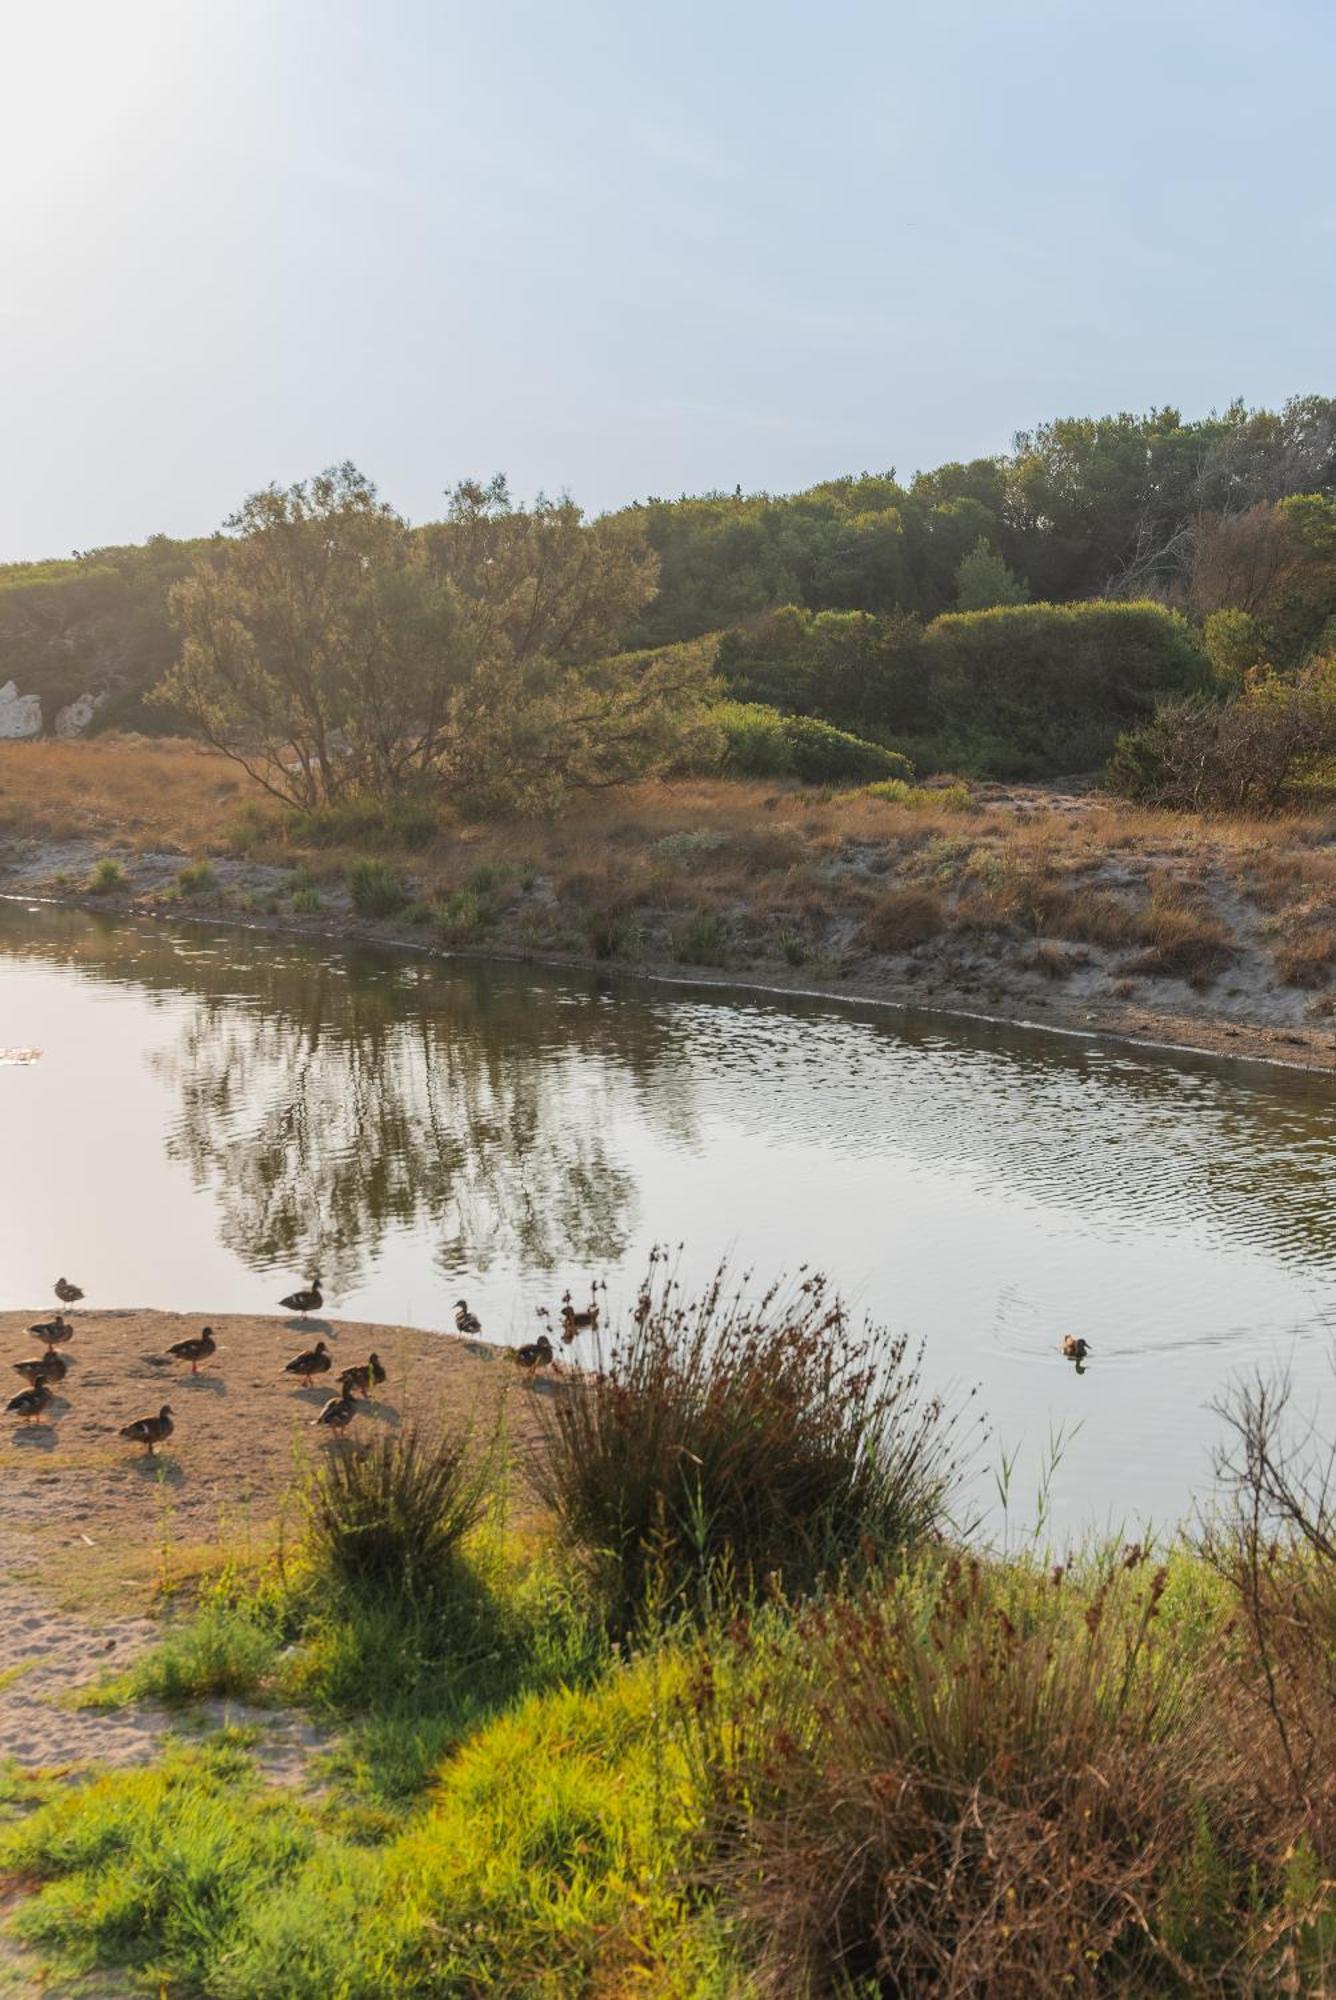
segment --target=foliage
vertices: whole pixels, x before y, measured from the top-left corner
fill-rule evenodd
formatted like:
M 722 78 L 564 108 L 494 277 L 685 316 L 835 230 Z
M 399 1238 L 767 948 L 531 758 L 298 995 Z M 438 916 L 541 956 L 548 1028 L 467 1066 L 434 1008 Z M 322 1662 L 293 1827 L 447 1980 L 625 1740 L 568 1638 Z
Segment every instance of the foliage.
M 912 765 L 900 753 L 857 737 L 810 716 L 784 715 L 759 703 L 723 702 L 710 709 L 708 720 L 721 739 L 723 768 L 745 776 L 794 776 L 815 784 L 872 778 L 912 776 Z
M 929 888 L 907 886 L 887 890 L 870 909 L 861 926 L 861 940 L 872 952 L 909 952 L 939 934 L 946 927 L 946 917 L 941 898 Z
M 1120 738 L 1108 774 L 1113 788 L 1140 802 L 1177 809 L 1273 813 L 1320 762 L 1336 753 L 1336 656 L 1317 660 L 1289 679 L 1265 667 L 1247 675 L 1241 694 L 1226 703 L 1198 699 L 1164 705 L 1150 723 Z
M 428 847 L 441 832 L 438 816 L 429 806 L 410 798 L 359 797 L 305 811 L 295 811 L 287 815 L 284 824 L 288 837 L 297 844 L 316 848 L 351 846 L 417 851 Z
M 963 612 L 1024 603 L 1030 594 L 1022 579 L 1015 575 L 985 537 L 980 537 L 972 551 L 960 561 L 956 574 L 956 608 Z
M 375 1591 L 417 1607 L 434 1604 L 465 1539 L 481 1517 L 487 1498 L 488 1470 L 467 1432 L 427 1434 L 415 1427 L 378 1434 L 372 1441 L 331 1453 L 315 1479 L 309 1498 L 309 1540 L 313 1562 L 336 1582 L 352 1589 Z
M 388 917 L 397 914 L 410 899 L 401 873 L 383 860 L 364 857 L 354 861 L 347 870 L 347 885 L 352 905 L 359 915 L 374 917 Z
M 88 888 L 95 893 L 105 893 L 124 887 L 127 879 L 124 870 L 114 857 L 104 855 L 95 863 L 88 880 Z
M 792 1592 L 803 1591 L 868 1551 L 886 1554 L 941 1530 L 952 1496 L 954 1419 L 921 1392 L 917 1360 L 905 1342 L 856 1333 L 820 1278 L 806 1278 L 788 1293 L 773 1289 L 757 1300 L 725 1292 L 723 1272 L 696 1303 L 682 1304 L 661 1261 L 631 1333 L 600 1354 L 583 1392 L 547 1406 L 545 1446 L 535 1476 L 565 1535 L 602 1581 L 613 1631 L 629 1631 L 655 1596 L 662 1605 L 700 1605 L 724 1574 L 746 1592 L 778 1573 Z
M 176 880 L 176 887 L 183 897 L 190 898 L 212 894 L 218 887 L 217 871 L 207 860 L 187 865 L 179 871 Z

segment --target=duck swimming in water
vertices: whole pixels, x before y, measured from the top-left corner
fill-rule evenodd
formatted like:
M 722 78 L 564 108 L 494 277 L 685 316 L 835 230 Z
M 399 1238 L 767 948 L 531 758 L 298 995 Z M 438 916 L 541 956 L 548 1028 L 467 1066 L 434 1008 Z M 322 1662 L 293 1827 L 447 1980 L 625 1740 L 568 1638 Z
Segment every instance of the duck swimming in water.
M 1089 1344 L 1084 1337 L 1073 1336 L 1069 1334 L 1063 1337 L 1061 1350 L 1064 1357 L 1079 1362 L 1085 1362 L 1090 1352 Z

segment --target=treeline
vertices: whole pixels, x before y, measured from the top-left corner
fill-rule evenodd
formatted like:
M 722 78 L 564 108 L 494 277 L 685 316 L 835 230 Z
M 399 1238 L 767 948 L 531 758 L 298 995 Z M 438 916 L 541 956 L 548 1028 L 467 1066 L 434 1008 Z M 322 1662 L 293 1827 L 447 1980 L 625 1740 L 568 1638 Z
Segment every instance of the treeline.
M 1336 399 L 1310 397 L 1185 424 L 1176 410 L 1055 422 L 1017 438 L 1013 454 L 944 466 L 902 485 L 890 473 L 833 481 L 792 496 L 724 494 L 643 503 L 590 522 L 570 500 L 515 508 L 502 480 L 456 487 L 444 520 L 412 528 L 349 466 L 295 488 L 258 493 L 211 539 L 77 553 L 70 561 L 0 567 L 0 680 L 40 696 L 46 728 L 80 695 L 98 698 L 97 727 L 192 728 L 304 807 L 336 791 L 442 782 L 475 810 L 545 806 L 569 786 L 614 784 L 670 761 L 780 759 L 780 770 L 835 781 L 904 767 L 1034 779 L 1103 768 L 1123 738 L 1137 739 L 1115 767 L 1138 794 L 1170 802 L 1181 781 L 1165 779 L 1163 715 L 1176 717 L 1172 767 L 1191 767 L 1204 731 L 1237 753 L 1237 722 L 1270 727 L 1300 681 L 1304 700 L 1280 734 L 1323 754 L 1328 677 L 1320 664 L 1336 652 Z

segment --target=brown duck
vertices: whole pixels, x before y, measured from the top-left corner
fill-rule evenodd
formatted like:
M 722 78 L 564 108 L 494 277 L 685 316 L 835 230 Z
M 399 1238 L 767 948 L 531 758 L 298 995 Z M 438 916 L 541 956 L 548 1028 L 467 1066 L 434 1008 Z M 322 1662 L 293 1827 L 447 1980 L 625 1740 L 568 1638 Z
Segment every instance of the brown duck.
M 462 1334 L 473 1336 L 481 1333 L 483 1327 L 477 1314 L 470 1310 L 466 1300 L 460 1299 L 454 1305 L 454 1322 L 457 1330 Z
M 539 1368 L 549 1366 L 553 1363 L 555 1357 L 552 1345 L 546 1333 L 540 1335 L 536 1342 L 524 1345 L 514 1351 L 515 1363 L 530 1376 Z
M 279 1301 L 282 1308 L 297 1315 L 304 1316 L 322 1310 L 323 1298 L 319 1274 L 314 1274 L 309 1288 L 298 1290 Z
M 343 1370 L 340 1377 L 342 1391 L 346 1395 L 359 1390 L 364 1397 L 369 1397 L 372 1386 L 378 1386 L 386 1380 L 386 1372 L 377 1354 L 372 1351 L 366 1363 L 352 1366 Z
M 308 1388 L 311 1384 L 311 1378 L 315 1375 L 329 1372 L 332 1364 L 325 1341 L 321 1338 L 313 1349 L 300 1354 L 287 1364 L 284 1371 L 301 1377 Z
M 355 1415 L 355 1406 L 351 1395 L 346 1391 L 338 1397 L 329 1399 L 320 1412 L 311 1422 L 313 1427 L 324 1427 L 338 1436 L 345 1431 Z
M 28 1328 L 28 1332 L 45 1343 L 50 1352 L 59 1344 L 66 1344 L 72 1339 L 74 1328 L 58 1313 L 54 1320 L 36 1323 Z
M 216 1351 L 216 1341 L 212 1328 L 205 1325 L 199 1336 L 185 1339 L 171 1345 L 167 1351 L 170 1358 L 190 1361 L 192 1375 L 197 1375 L 199 1362 L 212 1356 Z
M 15 1395 L 7 1404 L 7 1412 L 22 1417 L 26 1424 L 38 1419 L 52 1400 L 52 1393 L 44 1377 L 30 1388 Z
M 145 1444 L 147 1455 L 154 1455 L 156 1446 L 171 1436 L 174 1430 L 173 1415 L 169 1405 L 163 1403 L 157 1415 L 151 1415 L 134 1420 L 121 1429 L 119 1435 L 128 1440 Z
M 62 1305 L 75 1305 L 85 1297 L 83 1290 L 69 1281 L 62 1275 L 56 1282 L 54 1288 L 55 1294 Z
M 67 1372 L 67 1365 L 63 1357 L 52 1350 L 40 1356 L 25 1359 L 13 1364 L 14 1368 L 34 1386 L 40 1381 L 63 1381 Z

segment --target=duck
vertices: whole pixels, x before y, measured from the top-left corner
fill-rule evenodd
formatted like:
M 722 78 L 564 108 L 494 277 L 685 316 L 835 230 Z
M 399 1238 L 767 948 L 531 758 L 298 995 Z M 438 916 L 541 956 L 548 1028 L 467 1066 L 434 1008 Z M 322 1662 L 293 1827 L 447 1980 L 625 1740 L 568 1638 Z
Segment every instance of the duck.
M 173 1344 L 167 1350 L 169 1357 L 190 1362 L 192 1375 L 197 1374 L 199 1361 L 211 1357 L 216 1351 L 216 1342 L 212 1327 L 205 1326 L 198 1337 L 188 1338 Z
M 563 1295 L 562 1308 L 563 1327 L 573 1334 L 580 1331 L 596 1329 L 599 1322 L 600 1310 L 596 1296 L 592 1297 L 588 1308 L 578 1312 L 573 1306 L 571 1293 L 568 1289 Z
M 1061 1350 L 1064 1357 L 1079 1362 L 1084 1362 L 1091 1351 L 1086 1338 L 1068 1334 L 1063 1337 Z
M 21 1391 L 7 1402 L 7 1412 L 23 1418 L 26 1424 L 35 1421 L 45 1409 L 52 1399 L 52 1393 L 43 1375 L 28 1389 Z
M 278 1302 L 283 1309 L 303 1317 L 320 1310 L 324 1302 L 319 1273 L 313 1275 L 309 1288 L 295 1291 Z
M 306 1386 L 310 1387 L 312 1375 L 329 1372 L 332 1364 L 325 1341 L 321 1338 L 313 1349 L 302 1353 L 286 1364 L 284 1371 L 302 1377 Z
M 36 1323 L 28 1328 L 29 1333 L 43 1341 L 50 1352 L 58 1345 L 66 1343 L 72 1339 L 74 1328 L 58 1313 L 54 1320 Z
M 478 1316 L 470 1310 L 465 1300 L 461 1299 L 454 1304 L 454 1321 L 456 1328 L 461 1334 L 478 1335 L 482 1330 L 482 1325 Z
M 62 1356 L 49 1351 L 41 1356 L 22 1360 L 13 1364 L 15 1371 L 28 1380 L 34 1386 L 41 1381 L 51 1382 L 63 1380 L 67 1371 L 67 1365 Z
M 342 1389 L 346 1396 L 359 1389 L 364 1397 L 369 1397 L 371 1386 L 378 1386 L 386 1380 L 386 1371 L 377 1354 L 373 1350 L 366 1363 L 352 1366 L 343 1370 L 340 1377 Z
M 157 1414 L 139 1418 L 121 1428 L 119 1435 L 123 1438 L 145 1444 L 147 1455 L 154 1455 L 156 1446 L 171 1436 L 174 1430 L 173 1414 L 169 1404 L 163 1404 Z
M 536 1342 L 523 1345 L 514 1351 L 516 1364 L 531 1375 L 537 1368 L 551 1365 L 556 1357 L 549 1337 L 545 1333 L 540 1335 Z
M 62 1305 L 74 1305 L 85 1297 L 83 1290 L 69 1281 L 62 1275 L 56 1282 L 54 1288 L 55 1294 Z
M 345 1392 L 338 1397 L 329 1399 L 315 1418 L 310 1420 L 313 1427 L 324 1427 L 336 1434 L 342 1434 L 347 1428 L 355 1414 L 355 1406 L 351 1395 Z

